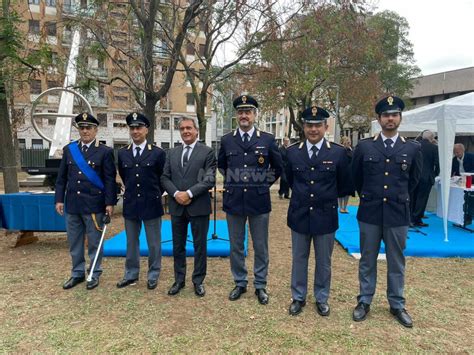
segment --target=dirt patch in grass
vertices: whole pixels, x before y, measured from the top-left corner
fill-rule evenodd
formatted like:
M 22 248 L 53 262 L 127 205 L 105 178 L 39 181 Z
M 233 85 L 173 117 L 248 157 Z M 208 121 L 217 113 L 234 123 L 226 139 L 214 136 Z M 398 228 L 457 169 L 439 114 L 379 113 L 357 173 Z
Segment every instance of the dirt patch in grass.
M 333 276 L 330 302 L 331 314 L 327 319 L 316 315 L 312 295 L 301 316 L 293 317 L 288 316 L 290 297 L 291 247 L 290 232 L 286 225 L 287 200 L 279 200 L 276 194 L 272 192 L 273 204 L 270 227 L 270 267 L 268 290 L 271 298 L 268 306 L 258 304 L 252 288 L 238 301 L 230 302 L 227 297 L 233 285 L 228 258 L 209 258 L 206 285 L 207 295 L 201 299 L 194 295 L 191 282 L 192 260 L 188 258 L 188 274 L 186 287 L 177 297 L 168 297 L 167 292 L 173 281 L 173 258 L 164 257 L 158 288 L 152 292 L 146 289 L 147 258 L 142 258 L 141 280 L 138 285 L 118 290 L 115 285 L 123 276 L 124 258 L 105 258 L 103 262 L 104 271 L 97 289 L 88 292 L 83 284 L 69 291 L 62 290 L 61 284 L 69 277 L 70 261 L 65 233 L 38 234 L 40 242 L 13 249 L 14 237 L 0 232 L 0 320 L 0 350 L 10 352 L 235 352 L 366 352 L 392 351 L 397 352 L 427 351 L 432 352 L 472 352 L 474 347 L 472 339 L 474 319 L 473 311 L 474 261 L 469 259 L 444 259 L 408 258 L 406 285 L 407 307 L 416 325 L 412 330 L 401 327 L 389 313 L 385 297 L 386 277 L 386 263 L 380 260 L 378 290 L 367 321 L 355 324 L 350 317 L 358 290 L 357 271 L 358 263 L 336 243 L 333 258 Z M 110 235 L 123 229 L 122 216 L 114 216 Z M 250 244 L 247 262 L 250 271 L 253 266 L 253 251 Z M 252 286 L 253 276 L 251 272 L 248 285 Z M 311 271 L 309 286 L 311 290 L 313 277 Z M 314 270 L 314 261 L 310 262 L 310 270 Z M 217 218 L 225 218 L 220 211 Z

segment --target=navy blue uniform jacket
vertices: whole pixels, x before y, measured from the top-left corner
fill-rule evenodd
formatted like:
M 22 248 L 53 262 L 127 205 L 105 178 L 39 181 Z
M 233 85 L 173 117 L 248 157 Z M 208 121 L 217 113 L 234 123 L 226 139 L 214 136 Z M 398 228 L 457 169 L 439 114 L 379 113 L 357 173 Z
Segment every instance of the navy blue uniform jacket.
M 65 203 L 65 207 L 66 213 L 73 214 L 81 214 L 104 213 L 106 205 L 116 205 L 117 198 L 116 179 L 116 170 L 114 160 L 113 150 L 105 145 L 101 144 L 96 139 L 89 147 L 84 157 L 88 164 L 98 175 L 101 179 L 105 187 L 105 191 L 102 191 L 90 182 L 88 178 L 82 173 L 74 161 L 68 146 L 75 144 L 80 144 L 80 141 L 73 142 L 63 148 L 63 155 L 60 166 L 55 188 L 55 202 Z
M 164 214 L 161 198 L 163 190 L 160 181 L 165 163 L 166 158 L 166 154 L 161 148 L 148 144 L 139 157 L 135 158 L 131 149 L 132 144 L 119 150 L 118 157 L 118 167 L 119 173 L 125 186 L 125 190 L 123 198 L 123 215 L 125 219 L 146 220 L 157 218 Z
M 395 143 L 391 153 L 387 152 L 381 137 L 378 135 L 372 138 L 361 140 L 357 146 L 353 155 L 352 168 L 355 186 L 360 198 L 360 203 L 357 215 L 358 220 L 369 224 L 389 227 L 408 226 L 410 222 L 410 196 L 418 183 L 422 169 L 421 145 L 417 142 L 412 140 L 406 140 L 400 136 Z
M 248 143 L 244 143 L 237 129 L 221 138 L 221 145 L 218 156 L 218 168 L 224 177 L 224 186 L 223 209 L 226 213 L 238 215 L 257 215 L 271 212 L 270 187 L 280 176 L 282 172 L 282 159 L 273 135 L 256 129 Z
M 337 198 L 349 194 L 351 185 L 348 176 L 350 171 L 348 154 L 344 147 L 330 142 L 324 140 L 315 162 L 310 160 L 305 142 L 294 144 L 288 148 L 287 157 L 286 175 L 292 194 L 288 211 L 287 223 L 290 228 L 298 233 L 314 235 L 333 233 L 338 229 L 338 203 Z

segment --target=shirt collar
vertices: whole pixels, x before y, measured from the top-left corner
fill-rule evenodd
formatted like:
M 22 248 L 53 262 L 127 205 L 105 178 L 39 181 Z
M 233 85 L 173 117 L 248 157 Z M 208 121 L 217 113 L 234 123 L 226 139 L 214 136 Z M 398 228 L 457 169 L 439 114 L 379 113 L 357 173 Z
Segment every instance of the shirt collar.
M 315 146 L 319 149 L 317 150 L 320 151 L 325 139 L 326 138 L 322 138 L 318 143 L 314 144 L 310 143 L 309 140 L 306 140 L 306 146 L 309 154 L 311 151 L 312 153 L 311 149 L 314 145 Z
M 133 150 L 135 151 L 137 146 L 138 147 L 139 147 L 141 152 L 143 152 L 147 144 L 147 140 L 146 140 L 139 145 L 136 145 L 133 141 Z
M 94 140 L 88 143 L 85 143 L 81 141 L 81 149 L 83 146 L 87 146 L 88 150 L 90 148 L 91 144 L 92 144 L 96 141 Z
M 248 132 L 244 132 L 239 126 L 239 132 L 241 139 L 243 139 L 243 135 L 246 133 L 248 133 L 249 137 L 250 140 L 251 138 L 252 137 L 255 130 L 255 127 L 252 127 Z
M 198 139 L 196 139 L 193 143 L 188 145 L 183 143 L 183 149 L 188 146 L 192 149 L 190 150 L 194 149 L 194 148 L 198 141 Z
M 380 135 L 382 139 L 382 140 L 384 143 L 386 139 L 391 139 L 393 142 L 394 145 L 397 140 L 399 135 L 398 131 L 397 134 L 394 136 L 389 138 L 389 137 L 384 136 L 382 132 L 381 131 Z

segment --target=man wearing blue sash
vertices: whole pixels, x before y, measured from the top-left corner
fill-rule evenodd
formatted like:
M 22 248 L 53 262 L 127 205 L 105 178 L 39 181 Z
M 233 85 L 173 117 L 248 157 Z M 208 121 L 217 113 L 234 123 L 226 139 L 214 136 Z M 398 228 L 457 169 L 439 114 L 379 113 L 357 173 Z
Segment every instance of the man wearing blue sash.
M 113 153 L 112 149 L 100 143 L 96 139 L 99 122 L 95 117 L 88 113 L 82 113 L 74 118 L 80 134 L 80 139 L 71 143 L 64 147 L 58 175 L 56 182 L 55 195 L 56 211 L 62 216 L 66 211 L 66 228 L 72 262 L 71 278 L 64 283 L 63 288 L 69 289 L 85 281 L 86 263 L 84 253 L 85 235 L 88 235 L 88 252 L 91 264 L 97 252 L 103 226 L 102 221 L 105 214 L 112 216 L 114 206 L 116 202 L 116 172 Z M 91 280 L 87 282 L 87 290 L 97 288 L 102 270 L 100 265 L 102 256 L 100 253 Z
M 156 288 L 161 269 L 161 217 L 164 213 L 161 198 L 163 190 L 160 181 L 166 158 L 165 152 L 160 148 L 147 142 L 146 138 L 150 124 L 147 117 L 134 111 L 125 118 L 129 129 L 133 143 L 119 150 L 118 159 L 118 170 L 125 186 L 125 191 L 123 199 L 123 216 L 125 220 L 125 226 L 127 241 L 127 248 L 124 278 L 115 285 L 120 289 L 134 284 L 139 280 L 140 262 L 139 236 L 143 224 L 145 229 L 148 248 L 148 262 L 147 287 L 150 291 Z

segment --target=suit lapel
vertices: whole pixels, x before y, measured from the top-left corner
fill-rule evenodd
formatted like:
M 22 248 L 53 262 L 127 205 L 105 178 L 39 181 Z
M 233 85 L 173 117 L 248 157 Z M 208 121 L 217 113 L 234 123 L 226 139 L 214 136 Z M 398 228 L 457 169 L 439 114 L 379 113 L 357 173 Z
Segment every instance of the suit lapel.
M 148 149 L 148 145 L 145 145 L 144 149 L 141 153 L 140 156 L 135 158 L 136 161 L 139 162 L 143 161 L 149 154 L 150 156 L 151 150 Z
M 373 140 L 374 146 L 375 148 L 380 151 L 383 155 L 387 157 L 388 156 L 383 142 L 382 139 L 381 135 L 380 134 L 374 142 Z
M 302 147 L 301 151 L 303 155 L 303 159 L 307 162 L 308 165 L 313 165 L 313 163 L 310 158 L 309 156 L 308 147 L 308 141 L 306 140 L 303 147 Z
M 404 144 L 401 139 L 399 135 L 393 147 L 391 154 L 391 156 L 394 155 L 403 148 Z

